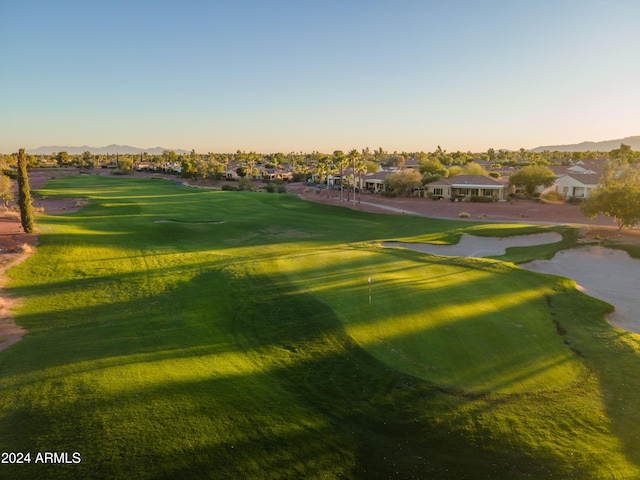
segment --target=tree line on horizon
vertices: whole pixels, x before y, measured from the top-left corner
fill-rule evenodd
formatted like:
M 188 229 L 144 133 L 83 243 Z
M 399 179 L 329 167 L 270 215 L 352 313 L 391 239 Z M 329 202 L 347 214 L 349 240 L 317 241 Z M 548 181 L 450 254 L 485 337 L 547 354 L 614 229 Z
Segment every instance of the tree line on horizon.
M 56 165 L 62 167 L 94 168 L 106 165 L 120 164 L 125 167 L 141 162 L 151 162 L 156 164 L 169 163 L 181 163 L 186 160 L 194 162 L 205 160 L 222 164 L 231 163 L 251 163 L 273 167 L 280 166 L 294 167 L 315 164 L 334 154 L 315 151 L 308 153 L 303 152 L 275 153 L 264 154 L 251 151 L 247 152 L 239 150 L 234 153 L 196 153 L 194 149 L 190 153 L 180 154 L 172 150 L 165 150 L 161 155 L 151 155 L 145 152 L 138 154 L 92 154 L 89 150 L 77 155 L 70 155 L 67 151 L 54 152 L 50 155 L 31 155 L 25 153 L 28 168 Z M 603 159 L 623 158 L 632 163 L 640 162 L 640 152 L 635 152 L 627 145 L 621 144 L 620 148 L 607 152 L 598 151 L 576 152 L 545 151 L 541 152 L 528 151 L 523 148 L 514 151 L 502 149 L 496 150 L 491 148 L 484 152 L 464 152 L 460 151 L 448 152 L 439 146 L 432 152 L 419 151 L 415 152 L 389 152 L 381 148 L 371 150 L 367 147 L 357 152 L 362 159 L 384 165 L 401 167 L 407 160 L 412 159 L 419 163 L 436 159 L 445 166 L 464 165 L 474 161 L 497 163 L 507 166 L 520 166 L 524 164 L 547 165 L 559 165 L 586 158 Z M 17 164 L 18 152 L 8 155 L 0 155 L 0 166 Z
M 43 156 L 26 155 L 23 148 L 15 155 L 0 155 L 0 195 L 6 207 L 12 198 L 9 176 L 16 176 L 12 167 L 17 166 L 17 177 L 20 188 L 20 208 L 25 231 L 33 229 L 32 213 L 23 218 L 28 206 L 23 203 L 29 195 L 23 193 L 25 180 L 28 189 L 27 169 L 41 166 L 95 168 L 113 165 L 120 174 L 132 171 L 136 162 L 179 165 L 181 177 L 197 179 L 227 179 L 229 165 L 235 166 L 238 177 L 252 190 L 251 181 L 258 173 L 258 166 L 269 170 L 284 166 L 293 173 L 292 181 L 305 181 L 315 174 L 320 184 L 332 174 L 340 176 L 340 198 L 343 199 L 345 187 L 353 189 L 355 199 L 356 182 L 364 173 L 378 171 L 380 166 L 395 167 L 398 171 L 385 179 L 385 185 L 395 194 L 406 195 L 416 187 L 442 178 L 463 175 L 482 175 L 500 178 L 499 172 L 490 171 L 478 162 L 484 162 L 491 169 L 512 166 L 519 168 L 510 175 L 509 185 L 522 187 L 528 196 L 533 194 L 537 186 L 551 186 L 555 177 L 550 165 L 568 165 L 573 161 L 585 158 L 596 158 L 603 161 L 605 172 L 602 184 L 581 207 L 585 216 L 592 217 L 602 214 L 615 218 L 620 228 L 635 226 L 640 220 L 640 169 L 636 164 L 640 163 L 640 152 L 634 152 L 629 145 L 621 144 L 620 148 L 590 156 L 588 152 L 543 152 L 492 150 L 479 154 L 457 152 L 449 153 L 439 147 L 434 152 L 390 153 L 380 148 L 372 152 L 367 148 L 360 151 L 353 149 L 347 153 L 337 150 L 330 154 L 319 153 L 261 154 L 238 151 L 234 154 L 199 154 L 192 150 L 188 155 L 166 150 L 160 155 L 92 155 L 89 151 L 79 155 L 70 155 L 66 152 Z M 419 164 L 419 169 L 402 169 L 408 159 Z

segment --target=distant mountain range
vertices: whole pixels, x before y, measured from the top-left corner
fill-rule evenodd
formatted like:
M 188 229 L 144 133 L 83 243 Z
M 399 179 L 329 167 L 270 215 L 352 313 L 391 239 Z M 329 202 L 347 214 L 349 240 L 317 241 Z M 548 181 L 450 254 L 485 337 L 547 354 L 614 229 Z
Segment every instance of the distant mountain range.
M 166 150 L 172 150 L 179 154 L 186 154 L 190 152 L 180 149 L 169 149 L 161 147 L 150 148 L 146 149 L 124 145 L 119 145 L 113 144 L 102 147 L 80 146 L 44 146 L 33 149 L 27 149 L 27 153 L 34 155 L 49 155 L 63 151 L 65 151 L 71 155 L 77 155 L 88 151 L 95 155 L 100 154 L 135 154 L 146 153 L 150 155 L 159 155 Z M 607 152 L 619 148 L 621 143 L 628 145 L 635 151 L 640 151 L 640 136 L 631 136 L 626 138 L 596 142 L 586 141 L 578 144 L 558 145 L 540 146 L 529 150 L 535 152 L 549 151 L 570 152 L 598 151 Z
M 620 144 L 623 143 L 630 146 L 633 151 L 640 151 L 640 136 L 632 136 L 621 139 L 593 142 L 586 141 L 578 144 L 547 146 L 541 146 L 530 150 L 534 152 L 550 151 L 567 152 L 578 152 L 593 151 L 608 152 L 612 150 L 620 148 Z
M 56 153 L 64 151 L 71 155 L 77 155 L 88 151 L 95 155 L 102 154 L 135 154 L 146 153 L 150 155 L 160 155 L 166 150 L 173 150 L 159 147 L 145 149 L 124 145 L 117 145 L 113 144 L 104 147 L 76 146 L 45 146 L 34 149 L 27 149 L 26 153 L 34 155 L 50 155 L 55 152 Z M 187 150 L 174 150 L 178 154 L 190 153 Z

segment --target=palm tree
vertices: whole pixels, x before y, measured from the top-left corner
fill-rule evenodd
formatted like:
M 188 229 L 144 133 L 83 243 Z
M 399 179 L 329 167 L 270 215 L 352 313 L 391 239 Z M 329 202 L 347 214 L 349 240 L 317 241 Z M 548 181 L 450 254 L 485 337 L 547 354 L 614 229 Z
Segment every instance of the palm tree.
M 335 182 L 335 174 L 338 173 L 338 167 L 333 163 L 329 163 L 330 157 L 326 160 L 328 161 L 327 166 L 327 196 L 329 196 L 329 174 L 333 175 L 333 180 L 334 180 L 331 184 L 331 190 L 333 190 Z
M 340 175 L 340 201 L 343 201 L 344 197 L 344 170 L 348 165 L 349 160 L 344 153 L 340 150 L 333 151 L 333 156 L 334 164 L 338 166 Z
M 356 197 L 355 193 L 356 183 L 355 181 L 356 177 L 356 164 L 357 162 L 360 158 L 360 154 L 357 149 L 351 149 L 347 155 L 347 156 L 350 161 L 352 165 L 353 175 L 353 201 L 355 206 Z
M 361 159 L 356 162 L 356 169 L 354 173 L 354 176 L 357 172 L 358 178 L 358 183 L 359 187 L 358 192 L 358 202 L 359 204 L 361 199 L 362 183 L 362 174 L 367 172 L 367 162 Z
M 324 175 L 327 170 L 327 162 L 328 164 L 326 157 L 323 157 L 319 159 L 317 164 L 315 168 L 319 181 L 318 182 L 321 186 L 322 184 Z

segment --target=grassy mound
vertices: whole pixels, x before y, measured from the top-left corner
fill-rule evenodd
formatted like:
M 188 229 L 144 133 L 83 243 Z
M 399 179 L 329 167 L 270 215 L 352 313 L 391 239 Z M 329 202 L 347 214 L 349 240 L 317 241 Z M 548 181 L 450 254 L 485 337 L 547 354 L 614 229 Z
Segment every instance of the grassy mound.
M 463 233 L 502 235 L 548 231 L 549 227 L 489 225 L 401 216 L 376 215 L 299 201 L 295 197 L 179 189 L 174 185 L 134 179 L 78 177 L 51 181 L 42 195 L 89 197 L 88 206 L 73 215 L 39 217 L 40 241 L 36 255 L 10 271 L 9 293 L 23 299 L 15 319 L 30 332 L 22 341 L 0 354 L 0 451 L 38 452 L 79 452 L 82 462 L 64 465 L 1 465 L 7 478 L 565 478 L 631 478 L 640 475 L 640 414 L 634 406 L 640 396 L 640 343 L 637 336 L 614 330 L 602 318 L 611 307 L 576 291 L 571 281 L 524 271 L 510 262 L 546 256 L 571 244 L 574 230 L 556 228 L 566 239 L 559 244 L 511 250 L 499 259 L 444 258 L 378 246 L 385 239 L 418 239 L 451 243 Z M 224 223 L 208 224 L 201 219 L 224 219 Z

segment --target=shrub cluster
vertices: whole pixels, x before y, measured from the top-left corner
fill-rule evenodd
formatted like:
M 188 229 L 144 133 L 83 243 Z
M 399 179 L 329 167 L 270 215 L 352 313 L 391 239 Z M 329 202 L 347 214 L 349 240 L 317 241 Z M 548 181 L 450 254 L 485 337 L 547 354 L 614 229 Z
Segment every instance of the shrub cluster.
M 474 195 L 469 197 L 469 201 L 471 202 L 480 203 L 490 203 L 494 201 L 494 197 L 490 196 L 476 196 Z
M 542 196 L 542 198 L 549 201 L 556 202 L 564 200 L 564 197 L 559 193 L 555 191 L 550 191 L 548 192 Z
M 270 182 L 266 184 L 265 188 L 266 192 L 271 193 L 286 193 L 286 187 L 284 183 L 278 183 Z

